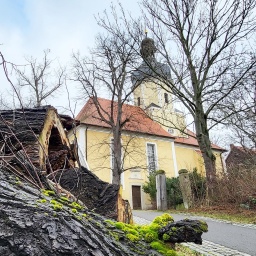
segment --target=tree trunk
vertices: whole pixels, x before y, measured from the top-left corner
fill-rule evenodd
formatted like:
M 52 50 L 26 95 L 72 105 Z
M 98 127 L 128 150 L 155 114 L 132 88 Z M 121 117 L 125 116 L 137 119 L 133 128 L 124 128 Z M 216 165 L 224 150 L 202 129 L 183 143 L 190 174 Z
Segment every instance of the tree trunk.
M 94 209 L 95 212 L 108 218 L 118 220 L 118 196 L 119 186 L 115 184 L 110 184 L 101 180 L 94 174 L 82 166 L 81 168 L 77 169 L 67 169 L 62 171 L 57 172 L 55 178 L 63 188 L 69 191 L 85 204 L 88 209 Z
M 210 198 L 212 197 L 214 193 L 214 189 L 216 182 L 216 166 L 215 164 L 216 158 L 212 151 L 211 144 L 207 127 L 207 120 L 202 110 L 198 116 L 197 114 L 195 120 L 196 134 L 200 150 L 201 150 L 204 161 L 207 183 L 208 194 Z
M 112 184 L 115 184 L 120 185 L 121 181 L 122 165 L 122 153 L 121 134 L 121 128 L 118 126 L 116 126 L 113 130 L 113 138 L 112 153 L 114 157 L 112 164 Z

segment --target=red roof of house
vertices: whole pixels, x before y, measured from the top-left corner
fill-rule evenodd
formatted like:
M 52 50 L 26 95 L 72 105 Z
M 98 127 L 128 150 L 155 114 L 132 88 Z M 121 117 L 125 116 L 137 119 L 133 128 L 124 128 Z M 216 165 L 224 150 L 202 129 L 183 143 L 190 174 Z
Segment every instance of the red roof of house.
M 122 111 L 123 111 L 122 116 L 122 121 L 127 120 L 122 130 L 136 132 L 158 136 L 171 138 L 175 138 L 166 131 L 157 123 L 152 120 L 140 107 L 126 104 L 123 104 Z M 93 100 L 91 97 L 84 106 L 79 113 L 76 118 L 83 124 L 91 125 L 101 127 L 110 128 L 110 125 L 103 121 L 98 112 L 96 106 L 93 102 Z M 101 98 L 98 98 L 99 107 L 103 117 L 109 120 L 108 115 L 113 114 L 114 120 L 116 119 L 117 109 L 117 103 L 110 100 L 105 99 Z
M 233 144 L 230 144 L 230 150 L 235 149 L 237 149 L 246 153 L 251 154 L 256 154 L 256 149 L 254 148 L 248 148 L 241 146 L 237 146 Z
M 190 145 L 194 146 L 199 147 L 197 139 L 195 138 L 196 136 L 196 134 L 191 131 L 188 129 L 187 128 L 186 133 L 189 135 L 185 137 L 176 137 L 175 139 L 175 143 Z M 212 143 L 212 148 L 218 150 L 222 151 L 226 151 L 226 150 Z
M 122 120 L 129 119 L 124 126 L 123 130 L 158 136 L 171 138 L 175 139 L 175 143 L 182 144 L 190 145 L 194 146 L 199 147 L 198 143 L 193 132 L 189 130 L 187 130 L 188 135 L 192 135 L 187 137 L 175 137 L 171 135 L 161 127 L 161 125 L 151 119 L 140 107 L 126 104 L 123 104 L 122 111 Z M 93 102 L 93 98 L 90 98 L 78 114 L 76 118 L 80 123 L 99 127 L 110 128 L 110 125 L 103 121 L 98 112 L 96 106 Z M 108 116 L 112 111 L 115 121 L 117 112 L 117 103 L 103 98 L 98 98 L 99 107 L 103 117 L 109 120 Z M 214 144 L 212 144 L 212 148 L 218 150 L 224 151 L 226 150 Z M 110 110 L 113 109 L 113 111 Z
M 232 144 L 230 146 L 230 151 L 227 157 L 226 158 L 226 163 L 227 167 L 232 167 L 232 166 L 236 167 L 242 164 L 242 165 L 246 164 L 245 165 L 251 164 L 255 165 L 256 161 L 256 149 L 254 148 L 252 148 L 252 149 L 240 146 L 236 146 Z

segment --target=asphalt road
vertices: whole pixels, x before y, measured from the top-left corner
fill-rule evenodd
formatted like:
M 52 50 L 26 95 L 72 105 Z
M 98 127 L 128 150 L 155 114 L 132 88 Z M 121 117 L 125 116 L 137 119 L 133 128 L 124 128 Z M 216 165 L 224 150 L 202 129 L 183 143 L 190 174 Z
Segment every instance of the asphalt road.
M 202 217 L 196 216 L 191 216 L 179 214 L 174 214 L 170 213 L 173 217 L 175 221 L 187 218 L 196 219 L 203 219 L 207 222 L 208 226 L 208 232 L 203 234 L 202 237 L 205 240 L 222 245 L 229 248 L 237 250 L 241 252 L 249 254 L 253 256 L 256 256 L 256 229 L 254 228 L 244 227 L 230 223 L 226 223 L 215 221 L 211 219 L 206 220 Z M 155 211 L 144 211 L 134 210 L 132 215 L 151 221 L 157 216 L 163 214 L 163 212 Z

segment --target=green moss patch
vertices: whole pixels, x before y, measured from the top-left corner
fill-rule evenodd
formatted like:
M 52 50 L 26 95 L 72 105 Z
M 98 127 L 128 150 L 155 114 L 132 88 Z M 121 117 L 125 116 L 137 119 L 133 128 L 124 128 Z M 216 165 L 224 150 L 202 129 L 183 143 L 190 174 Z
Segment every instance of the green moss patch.
M 125 238 L 134 243 L 144 242 L 151 248 L 156 250 L 160 253 L 167 256 L 170 255 L 177 255 L 175 251 L 171 247 L 170 243 L 164 243 L 164 241 L 159 240 L 158 236 L 158 232 L 162 227 L 166 226 L 169 222 L 173 222 L 172 216 L 168 214 L 164 214 L 155 218 L 151 224 L 147 225 L 135 225 L 127 224 L 120 222 L 116 222 L 109 220 L 104 221 L 108 224 L 109 228 L 114 227 L 123 232 Z M 110 234 L 115 237 L 116 240 L 121 240 L 119 239 L 123 237 L 122 233 L 117 233 L 113 230 L 114 231 L 110 231 Z

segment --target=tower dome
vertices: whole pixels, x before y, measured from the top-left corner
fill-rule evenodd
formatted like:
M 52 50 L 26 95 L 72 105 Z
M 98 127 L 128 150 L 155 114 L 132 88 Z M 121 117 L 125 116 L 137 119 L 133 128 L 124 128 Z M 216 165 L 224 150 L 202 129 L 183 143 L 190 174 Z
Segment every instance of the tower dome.
M 155 58 L 154 54 L 156 53 L 157 49 L 155 46 L 154 40 L 150 38 L 147 38 L 147 37 L 143 39 L 141 43 L 141 47 L 140 52 L 144 60 L 146 59 L 147 60 L 153 58 L 153 59 Z
M 164 77 L 168 79 L 170 76 L 170 68 L 166 64 L 156 61 L 155 54 L 157 51 L 154 40 L 150 38 L 146 37 L 141 41 L 141 46 L 140 53 L 143 59 L 142 63 L 141 64 L 136 70 L 132 72 L 132 74 L 131 78 L 133 86 L 136 86 L 146 79 L 150 79 L 154 78 L 158 75 L 160 77 Z

